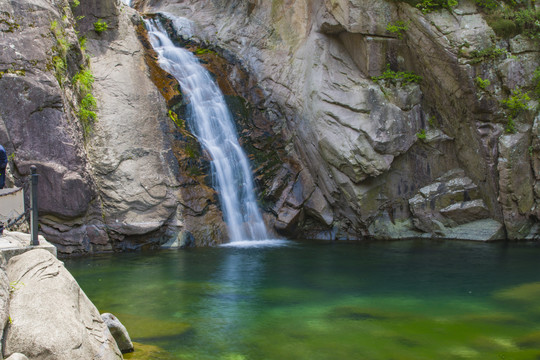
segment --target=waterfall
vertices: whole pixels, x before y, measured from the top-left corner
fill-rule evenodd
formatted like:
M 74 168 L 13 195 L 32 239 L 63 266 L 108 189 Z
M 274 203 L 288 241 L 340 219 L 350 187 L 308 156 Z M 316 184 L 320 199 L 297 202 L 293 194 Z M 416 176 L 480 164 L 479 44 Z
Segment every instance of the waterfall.
M 192 132 L 211 157 L 212 176 L 214 180 L 214 186 L 218 193 L 223 213 L 226 221 L 231 242 L 238 242 L 248 240 L 263 240 L 268 239 L 267 231 L 255 199 L 253 182 L 248 159 L 240 145 L 234 123 L 223 96 L 219 88 L 206 69 L 200 65 L 197 59 L 191 52 L 175 46 L 169 38 L 166 32 L 159 23 L 153 20 L 145 20 L 152 46 L 158 54 L 160 66 L 178 80 L 183 94 L 188 100 L 188 117 L 187 122 Z

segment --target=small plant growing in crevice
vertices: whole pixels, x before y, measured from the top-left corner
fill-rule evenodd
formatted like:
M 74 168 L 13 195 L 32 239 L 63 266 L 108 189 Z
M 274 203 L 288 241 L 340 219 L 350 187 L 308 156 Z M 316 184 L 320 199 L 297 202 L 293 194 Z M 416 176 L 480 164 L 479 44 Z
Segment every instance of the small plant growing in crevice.
M 518 115 L 524 111 L 529 110 L 528 102 L 531 100 L 528 93 L 523 93 L 520 88 L 515 88 L 517 89 L 512 90 L 512 95 L 507 98 L 501 101 L 502 106 L 508 111 L 508 121 L 505 128 L 505 133 L 516 133 L 515 123 L 515 119 Z
M 84 68 L 72 78 L 72 83 L 78 91 L 80 98 L 79 110 L 77 114 L 83 129 L 83 135 L 86 140 L 91 131 L 92 126 L 97 120 L 97 116 L 96 112 L 97 106 L 96 100 L 92 93 L 92 88 L 94 81 L 94 77 L 90 70 Z
M 531 99 L 527 93 L 523 93 L 520 88 L 515 88 L 517 89 L 512 90 L 512 95 L 507 98 L 502 100 L 501 103 L 505 108 L 509 110 L 511 116 L 513 117 L 517 116 L 521 112 L 529 109 L 528 103 Z
M 426 137 L 426 133 L 425 129 L 421 129 L 416 135 L 419 140 L 424 141 L 425 141 L 427 136 Z
M 451 8 L 457 6 L 459 1 L 455 0 L 423 0 L 415 6 L 419 9 L 421 10 L 423 14 L 425 14 L 438 10 L 443 9 L 447 9 L 451 10 Z
M 488 79 L 483 79 L 479 76 L 478 76 L 475 78 L 475 82 L 478 87 L 483 90 L 486 90 L 489 85 L 491 85 L 490 80 Z
M 395 85 L 399 83 L 403 84 L 414 83 L 419 83 L 422 79 L 422 77 L 411 72 L 395 71 L 391 70 L 388 63 L 386 69 L 382 75 L 376 77 L 372 77 L 372 80 L 376 82 L 383 81 Z
M 535 88 L 534 89 L 536 96 L 540 98 L 540 66 L 538 67 L 537 67 L 533 75 L 533 84 Z
M 486 60 L 494 60 L 504 56 L 508 55 L 508 51 L 504 49 L 496 47 L 497 46 L 493 46 L 482 50 L 474 50 L 470 53 L 471 57 L 471 64 L 476 64 Z
M 96 33 L 100 34 L 107 30 L 108 28 L 108 23 L 100 19 L 98 21 L 93 24 L 94 30 Z
M 395 23 L 391 23 L 387 24 L 386 29 L 387 31 L 391 33 L 396 34 L 399 39 L 403 39 L 404 32 L 409 29 L 408 28 L 408 22 L 406 23 L 402 21 L 396 21 Z
M 92 92 L 92 86 L 94 82 L 94 77 L 90 70 L 89 69 L 85 69 L 83 70 L 82 70 L 78 73 L 72 78 L 72 83 L 79 88 L 79 92 L 85 95 Z
M 50 27 L 50 29 L 56 41 L 56 43 L 52 50 L 55 54 L 52 58 L 51 65 L 55 72 L 55 76 L 60 86 L 62 86 L 65 78 L 67 67 L 67 63 L 66 59 L 67 55 L 70 45 L 65 35 L 65 30 L 59 25 L 57 21 L 52 21 Z

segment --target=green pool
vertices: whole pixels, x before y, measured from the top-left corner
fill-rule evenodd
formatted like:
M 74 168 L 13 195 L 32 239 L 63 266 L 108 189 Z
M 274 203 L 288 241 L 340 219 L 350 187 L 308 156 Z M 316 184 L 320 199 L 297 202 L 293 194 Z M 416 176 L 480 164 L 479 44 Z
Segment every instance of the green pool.
M 125 357 L 133 359 L 220 359 L 226 360 L 303 359 L 540 359 L 540 243 L 494 244 L 419 240 L 415 241 L 350 243 L 292 242 L 278 247 L 240 248 L 228 247 L 142 253 L 114 254 L 66 260 L 66 265 L 101 312 L 113 312 L 125 324 L 137 346 L 136 352 Z

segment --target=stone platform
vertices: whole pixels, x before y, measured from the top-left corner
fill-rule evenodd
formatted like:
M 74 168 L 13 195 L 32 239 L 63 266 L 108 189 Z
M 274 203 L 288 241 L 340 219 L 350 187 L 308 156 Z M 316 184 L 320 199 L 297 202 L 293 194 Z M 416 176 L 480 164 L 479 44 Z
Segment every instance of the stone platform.
M 16 256 L 33 249 L 43 249 L 50 252 L 53 256 L 57 257 L 57 250 L 55 246 L 50 243 L 42 236 L 38 236 L 39 245 L 35 246 L 30 245 L 31 241 L 31 235 L 25 233 L 8 231 L 4 230 L 3 235 L 0 236 L 0 254 L 2 254 L 6 262 L 8 262 L 10 258 Z

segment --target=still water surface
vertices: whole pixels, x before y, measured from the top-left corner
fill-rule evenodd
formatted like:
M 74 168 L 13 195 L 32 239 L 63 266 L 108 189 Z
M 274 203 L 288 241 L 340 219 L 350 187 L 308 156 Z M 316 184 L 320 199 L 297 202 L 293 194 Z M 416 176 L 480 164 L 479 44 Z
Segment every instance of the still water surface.
M 540 243 L 484 244 L 470 242 L 418 241 L 363 243 L 331 243 L 291 242 L 279 247 L 241 248 L 227 247 L 146 253 L 113 254 L 66 260 L 66 265 L 101 312 L 113 312 L 126 326 L 137 346 L 136 352 L 125 357 L 133 359 L 217 359 L 230 360 L 295 359 L 540 359 Z

